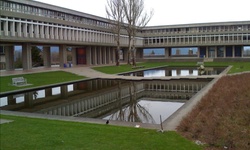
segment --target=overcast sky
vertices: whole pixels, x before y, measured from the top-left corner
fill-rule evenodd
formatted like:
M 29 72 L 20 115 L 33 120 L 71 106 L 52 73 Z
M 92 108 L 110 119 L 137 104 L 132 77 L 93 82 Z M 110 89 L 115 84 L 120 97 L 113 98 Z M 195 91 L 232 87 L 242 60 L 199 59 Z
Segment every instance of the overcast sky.
M 150 8 L 154 10 L 154 15 L 148 25 L 150 26 L 159 25 L 185 24 L 194 23 L 218 22 L 233 21 L 250 21 L 250 0 L 144 0 L 145 4 L 145 8 L 149 13 Z M 107 0 L 36 0 L 38 1 L 71 9 L 91 14 L 103 17 L 106 17 L 105 8 L 106 3 L 107 5 Z

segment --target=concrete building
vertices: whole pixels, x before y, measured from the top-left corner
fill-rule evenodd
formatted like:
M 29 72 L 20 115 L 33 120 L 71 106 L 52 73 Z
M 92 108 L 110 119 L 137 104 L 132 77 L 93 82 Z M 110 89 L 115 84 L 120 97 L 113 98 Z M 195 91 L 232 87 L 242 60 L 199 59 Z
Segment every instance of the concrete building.
M 6 1 L 0 0 L 0 46 L 4 48 L 1 54 L 5 55 L 6 70 L 14 70 L 14 45 L 22 45 L 22 62 L 24 71 L 32 69 L 32 59 L 31 50 L 32 46 L 43 46 L 44 67 L 51 67 L 51 52 L 50 47 L 55 46 L 59 46 L 60 65 L 62 68 L 67 61 L 67 49 L 72 47 L 72 61 L 73 65 L 92 65 L 111 64 L 115 62 L 115 50 L 116 44 L 111 29 L 110 23 L 108 19 L 76 11 L 35 1 L 19 0 L 12 0 Z M 245 52 L 244 46 L 250 46 L 250 21 L 241 21 L 237 22 L 207 23 L 197 24 L 175 25 L 158 26 L 146 27 L 138 32 L 136 39 L 136 54 L 137 60 L 144 61 L 143 52 L 143 48 L 165 48 L 165 55 L 164 60 L 172 60 L 171 48 L 178 47 L 198 47 L 198 51 L 196 56 L 196 60 L 204 57 L 211 58 L 220 58 L 241 59 L 250 58 L 249 53 Z M 126 62 L 126 53 L 128 45 L 128 36 L 124 30 L 121 36 L 121 43 L 123 58 Z

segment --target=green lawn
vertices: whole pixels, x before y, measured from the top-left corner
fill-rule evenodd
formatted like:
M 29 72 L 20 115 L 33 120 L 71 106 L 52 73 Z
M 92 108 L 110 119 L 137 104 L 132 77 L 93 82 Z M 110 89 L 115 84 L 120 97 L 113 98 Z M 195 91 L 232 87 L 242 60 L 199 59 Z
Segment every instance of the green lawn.
M 246 71 L 250 71 L 250 62 L 206 62 L 205 64 L 205 68 L 206 66 L 217 67 L 215 66 L 219 67 L 224 66 L 224 67 L 229 66 L 233 66 L 231 70 L 227 73 L 234 73 Z M 196 62 L 144 62 L 142 63 L 138 63 L 137 66 L 145 66 L 145 68 L 143 69 L 149 68 L 161 66 L 165 66 L 166 65 L 172 67 L 197 67 Z M 97 67 L 93 67 L 93 69 L 94 69 L 101 72 L 109 74 L 116 74 L 124 72 L 139 70 L 137 69 L 131 69 L 133 68 L 129 65 L 125 64 L 118 66 L 111 66 Z
M 53 84 L 71 81 L 76 80 L 84 79 L 85 77 L 62 71 L 53 71 L 53 72 L 35 73 L 31 74 L 17 75 L 0 77 L 0 81 L 1 83 L 0 88 L 0 92 L 3 92 L 16 90 L 28 88 L 36 87 L 40 86 Z M 28 84 L 32 84 L 32 85 L 20 87 L 12 86 L 12 78 L 15 77 L 19 77 L 21 76 L 27 79 Z
M 162 133 L 155 130 L 144 129 L 140 128 L 133 128 L 123 127 L 108 125 L 101 125 L 85 123 L 79 123 L 71 122 L 29 118 L 19 117 L 0 115 L 1 118 L 13 120 L 15 121 L 10 123 L 0 125 L 0 149 L 7 150 L 23 150 L 23 149 L 27 150 L 40 149 L 53 150 L 70 149 L 74 150 L 76 149 L 80 149 L 99 150 L 97 149 L 106 150 L 118 149 L 125 150 L 148 150 L 159 149 L 180 150 L 199 150 L 203 147 L 198 146 L 192 142 L 187 140 L 175 132 L 166 132 Z

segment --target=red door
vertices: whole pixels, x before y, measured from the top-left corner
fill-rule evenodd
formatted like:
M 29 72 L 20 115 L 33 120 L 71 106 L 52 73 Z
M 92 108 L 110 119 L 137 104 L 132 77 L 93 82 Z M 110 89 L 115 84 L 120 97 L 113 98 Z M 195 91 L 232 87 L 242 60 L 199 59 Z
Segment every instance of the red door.
M 86 64 L 86 49 L 82 48 L 78 48 L 76 49 L 77 55 L 76 53 L 77 57 L 77 64 Z

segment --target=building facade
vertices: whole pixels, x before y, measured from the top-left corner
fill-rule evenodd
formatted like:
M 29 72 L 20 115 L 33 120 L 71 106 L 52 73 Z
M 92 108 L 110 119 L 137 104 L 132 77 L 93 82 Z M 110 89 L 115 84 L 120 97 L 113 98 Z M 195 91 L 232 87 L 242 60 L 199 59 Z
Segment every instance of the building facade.
M 67 51 L 70 47 L 72 51 L 72 61 L 73 65 L 92 65 L 111 64 L 115 62 L 115 53 L 116 43 L 114 34 L 112 32 L 112 27 L 111 23 L 108 19 L 72 10 L 51 5 L 39 2 L 22 0 L 12 0 L 6 1 L 0 0 L 0 38 L 1 54 L 4 54 L 6 70 L 14 70 L 14 46 L 19 45 L 22 47 L 22 64 L 24 70 L 32 69 L 32 59 L 31 50 L 33 46 L 41 46 L 43 50 L 44 67 L 51 67 L 51 47 L 55 46 L 59 47 L 59 63 L 62 68 L 67 61 Z M 170 59 L 173 57 L 171 48 L 194 47 L 198 48 L 195 58 L 243 58 L 250 58 L 250 55 L 244 47 L 250 46 L 250 21 L 240 21 L 238 22 L 208 23 L 179 25 L 173 25 L 146 27 L 138 32 L 136 37 L 137 59 L 142 60 L 148 59 L 143 56 L 143 48 L 161 48 L 165 49 L 165 53 L 163 59 Z M 121 40 L 120 41 L 123 53 L 123 59 L 126 60 L 126 53 L 128 45 L 128 37 L 125 31 L 122 31 Z M 190 51 L 190 54 L 194 52 Z

